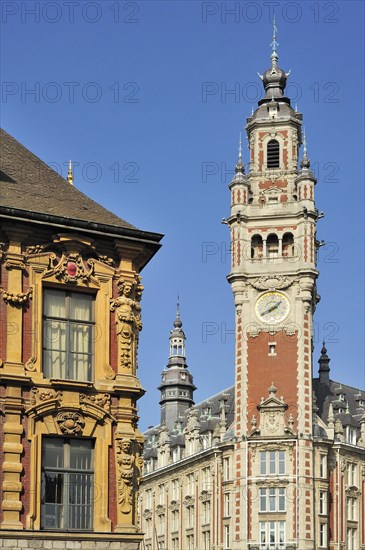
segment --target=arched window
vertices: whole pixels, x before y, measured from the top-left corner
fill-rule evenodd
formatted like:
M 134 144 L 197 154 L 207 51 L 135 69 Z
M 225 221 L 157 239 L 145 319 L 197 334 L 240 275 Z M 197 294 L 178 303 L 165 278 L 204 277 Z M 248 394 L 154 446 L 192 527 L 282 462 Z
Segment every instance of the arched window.
M 276 258 L 278 257 L 279 249 L 279 243 L 277 235 L 273 234 L 270 234 L 267 238 L 267 257 L 270 258 Z
M 257 259 L 262 258 L 263 252 L 263 241 L 261 236 L 259 235 L 254 235 L 251 240 L 251 259 Z
M 267 168 L 279 168 L 280 164 L 280 146 L 278 141 L 273 139 L 268 142 L 267 147 Z
M 282 244 L 282 251 L 283 257 L 287 257 L 294 256 L 294 238 L 292 234 L 290 233 L 286 233 L 283 235 Z

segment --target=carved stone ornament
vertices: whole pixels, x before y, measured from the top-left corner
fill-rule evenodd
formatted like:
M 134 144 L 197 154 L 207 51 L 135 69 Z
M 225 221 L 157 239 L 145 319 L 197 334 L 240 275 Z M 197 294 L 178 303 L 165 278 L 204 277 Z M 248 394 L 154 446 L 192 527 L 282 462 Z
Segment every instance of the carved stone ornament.
M 114 262 L 113 258 L 111 258 L 105 255 L 98 255 L 98 260 L 103 263 L 112 267 L 114 266 Z
M 33 289 L 31 287 L 26 293 L 15 293 L 6 291 L 0 287 L 0 294 L 3 299 L 5 303 L 15 307 L 22 307 L 27 305 L 32 298 Z
M 258 434 L 261 436 L 275 436 L 294 435 L 293 426 L 294 428 L 294 418 L 292 414 L 289 417 L 287 423 L 285 417 L 285 412 L 288 406 L 284 401 L 283 397 L 279 398 L 276 397 L 276 392 L 277 390 L 273 383 L 269 388 L 269 397 L 266 399 L 262 398 L 261 402 L 257 407 L 260 412 L 260 425 L 258 430 L 255 425 L 251 435 Z
M 83 416 L 81 414 L 74 412 L 64 412 L 57 415 L 56 420 L 63 434 L 68 435 L 79 435 L 82 431 L 84 427 L 85 423 Z
M 132 441 L 118 433 L 116 433 L 115 440 L 115 444 L 117 467 L 118 497 L 118 505 L 122 514 L 128 514 L 133 511 L 134 501 L 134 497 L 138 495 L 138 488 L 140 483 L 143 464 L 143 460 L 140 452 L 132 453 Z
M 70 253 L 67 255 L 63 255 L 59 262 L 55 253 L 50 253 L 49 267 L 43 277 L 48 277 L 53 275 L 60 281 L 67 283 L 76 283 L 79 281 L 86 283 L 90 281 L 94 271 L 94 259 L 89 259 L 85 264 L 82 257 L 79 253 Z
M 31 372 L 35 371 L 36 367 L 36 363 L 37 359 L 35 356 L 31 356 L 29 360 L 25 363 L 25 368 L 26 370 Z
M 202 502 L 206 502 L 211 500 L 211 496 L 212 496 L 210 491 L 204 490 L 200 493 L 199 500 Z
M 110 394 L 106 393 L 104 394 L 80 394 L 79 400 L 80 404 L 84 404 L 91 403 L 107 411 L 108 412 L 110 412 L 110 407 L 111 403 Z
M 52 400 L 56 400 L 59 404 L 62 400 L 62 395 L 63 395 L 62 391 L 57 391 L 51 388 L 42 388 L 32 387 L 30 394 L 30 402 L 32 406 Z
M 195 498 L 193 496 L 187 495 L 184 500 L 183 503 L 185 507 L 188 507 L 193 506 L 195 502 Z
M 263 290 L 284 289 L 290 287 L 294 283 L 294 279 L 280 275 L 266 275 L 250 281 L 251 286 L 258 290 Z
M 166 507 L 164 505 L 158 504 L 155 511 L 157 516 L 161 516 L 165 514 L 166 510 Z
M 116 315 L 115 324 L 116 322 L 116 331 L 118 339 L 118 347 L 119 363 L 122 368 L 131 369 L 137 367 L 137 357 L 139 333 L 142 329 L 140 300 L 142 295 L 143 287 L 140 283 L 140 278 L 137 276 L 137 283 L 126 280 L 119 279 L 118 284 L 118 298 L 111 301 L 111 311 L 115 311 Z
M 152 511 L 149 509 L 145 509 L 143 513 L 143 518 L 147 520 L 152 518 Z
M 172 500 L 169 505 L 169 510 L 172 511 L 179 511 L 180 507 L 180 502 L 176 500 Z
M 39 244 L 37 245 L 27 246 L 25 250 L 26 254 L 29 255 L 33 255 L 42 253 L 46 249 L 48 245 L 44 244 Z

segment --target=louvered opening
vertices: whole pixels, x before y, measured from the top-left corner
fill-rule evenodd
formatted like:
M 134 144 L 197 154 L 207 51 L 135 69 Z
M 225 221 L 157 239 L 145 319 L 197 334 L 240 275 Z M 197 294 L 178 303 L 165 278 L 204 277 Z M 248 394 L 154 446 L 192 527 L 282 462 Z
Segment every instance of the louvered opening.
M 278 168 L 280 165 L 280 149 L 279 142 L 275 140 L 271 140 L 268 142 L 267 149 L 267 168 Z

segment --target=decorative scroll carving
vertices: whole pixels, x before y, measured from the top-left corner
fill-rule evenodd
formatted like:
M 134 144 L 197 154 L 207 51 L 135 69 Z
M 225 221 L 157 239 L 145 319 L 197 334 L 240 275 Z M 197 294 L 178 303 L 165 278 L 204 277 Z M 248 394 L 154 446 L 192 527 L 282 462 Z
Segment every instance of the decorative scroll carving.
M 116 455 L 118 471 L 118 504 L 122 513 L 125 514 L 132 512 L 134 501 L 134 496 L 137 495 L 138 487 L 140 482 L 143 463 L 143 460 L 140 453 L 132 454 L 132 443 L 130 439 L 122 437 L 117 432 L 116 437 Z
M 105 264 L 113 267 L 114 266 L 114 262 L 113 258 L 111 258 L 105 255 L 98 255 L 98 260 Z
M 85 425 L 84 417 L 80 414 L 75 412 L 64 412 L 57 415 L 56 420 L 63 434 L 68 435 L 79 435 L 82 431 Z
M 93 404 L 107 411 L 108 412 L 110 412 L 110 407 L 111 403 L 110 394 L 106 393 L 104 394 L 80 394 L 79 400 L 80 404 L 87 404 L 88 402 Z
M 86 263 L 89 267 L 89 269 L 86 267 L 82 257 L 79 253 L 70 253 L 67 255 L 63 255 L 59 262 L 55 253 L 51 253 L 49 260 L 49 267 L 43 277 L 48 277 L 54 275 L 58 280 L 67 283 L 76 283 L 79 281 L 85 283 L 89 282 L 93 275 L 94 269 L 94 259 L 89 259 Z
M 0 287 L 0 294 L 3 298 L 4 302 L 15 307 L 22 307 L 27 305 L 32 298 L 33 289 L 31 287 L 26 293 L 15 293 L 6 291 Z
M 142 295 L 143 287 L 140 283 L 140 278 L 138 277 L 137 284 L 130 281 L 119 280 L 118 285 L 118 298 L 111 301 L 111 311 L 116 311 L 116 330 L 118 341 L 119 363 L 122 368 L 130 369 L 137 367 L 137 356 L 139 333 L 142 329 L 140 300 Z
M 36 363 L 37 359 L 35 356 L 32 356 L 25 364 L 25 368 L 26 370 L 31 372 L 35 371 L 36 367 Z
M 294 283 L 294 279 L 280 275 L 266 275 L 250 281 L 251 286 L 252 286 L 257 290 L 263 290 L 282 289 L 290 287 Z
M 62 400 L 62 395 L 63 395 L 62 391 L 57 391 L 53 389 L 32 387 L 31 391 L 31 395 L 30 400 L 32 406 L 48 401 L 53 400 L 57 400 L 59 404 Z
M 43 252 L 46 249 L 48 245 L 43 244 L 36 244 L 38 245 L 27 246 L 25 250 L 26 254 L 29 255 L 39 254 Z

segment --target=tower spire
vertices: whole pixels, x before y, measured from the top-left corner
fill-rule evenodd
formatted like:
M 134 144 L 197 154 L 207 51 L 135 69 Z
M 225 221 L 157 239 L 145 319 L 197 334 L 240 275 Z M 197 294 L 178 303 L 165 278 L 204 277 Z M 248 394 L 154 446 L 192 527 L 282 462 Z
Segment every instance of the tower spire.
M 70 159 L 69 163 L 69 167 L 68 171 L 67 180 L 72 186 L 73 184 L 73 173 L 72 162 Z
M 305 129 L 303 129 L 303 157 L 300 164 L 302 168 L 310 169 L 310 161 L 307 156 L 307 142 L 306 138 Z
M 278 48 L 279 44 L 277 41 L 277 30 L 275 16 L 274 14 L 273 19 L 273 40 L 271 44 L 272 50 L 271 59 L 272 63 L 272 67 L 276 67 L 278 59 L 277 46 Z
M 242 132 L 240 132 L 239 144 L 238 163 L 241 164 L 242 164 Z

